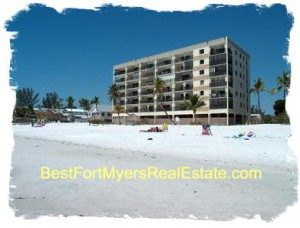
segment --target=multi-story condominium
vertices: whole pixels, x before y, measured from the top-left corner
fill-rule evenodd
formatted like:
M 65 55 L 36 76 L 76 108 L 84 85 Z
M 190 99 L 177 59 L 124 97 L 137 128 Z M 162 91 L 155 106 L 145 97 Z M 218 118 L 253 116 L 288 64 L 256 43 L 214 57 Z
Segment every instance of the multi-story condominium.
M 158 124 L 169 121 L 163 109 L 167 111 L 170 116 L 175 117 L 179 117 L 181 123 L 191 123 L 193 113 L 191 110 L 187 110 L 184 104 L 193 94 L 198 94 L 205 104 L 197 110 L 196 114 L 197 122 L 203 123 L 227 125 L 244 123 L 248 120 L 250 113 L 250 98 L 249 94 L 250 78 L 250 56 L 240 47 L 227 37 L 217 39 L 170 51 L 128 62 L 114 66 L 113 71 L 113 81 L 117 84 L 121 97 L 121 104 L 125 107 L 126 113 L 121 114 L 125 118 L 130 113 L 134 114 L 140 118 L 141 123 Z M 153 95 L 156 76 L 165 81 L 166 88 L 163 94 L 159 98 Z M 113 113 L 113 121 L 116 121 L 117 115 Z

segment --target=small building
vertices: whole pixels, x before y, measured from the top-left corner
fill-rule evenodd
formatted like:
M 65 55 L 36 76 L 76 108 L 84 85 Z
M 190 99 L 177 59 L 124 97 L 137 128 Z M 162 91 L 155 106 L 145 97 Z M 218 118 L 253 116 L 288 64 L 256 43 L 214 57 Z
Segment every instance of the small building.
M 112 122 L 112 106 L 108 105 L 106 105 L 92 104 L 92 105 L 89 111 L 88 112 L 88 118 L 104 120 L 102 121 L 106 122 Z
M 253 112 L 250 116 L 250 124 L 257 124 L 261 123 L 262 119 L 260 114 L 253 114 Z
M 69 122 L 87 122 L 88 116 L 88 112 L 83 109 L 79 109 L 75 108 L 73 109 L 67 108 L 62 110 L 62 114 L 67 118 Z

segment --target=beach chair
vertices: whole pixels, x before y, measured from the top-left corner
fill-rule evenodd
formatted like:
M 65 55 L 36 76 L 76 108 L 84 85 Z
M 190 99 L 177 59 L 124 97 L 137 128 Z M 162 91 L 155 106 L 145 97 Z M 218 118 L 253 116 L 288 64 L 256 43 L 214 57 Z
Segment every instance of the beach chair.
M 162 126 L 162 131 L 168 131 L 168 124 L 166 123 L 165 122 Z

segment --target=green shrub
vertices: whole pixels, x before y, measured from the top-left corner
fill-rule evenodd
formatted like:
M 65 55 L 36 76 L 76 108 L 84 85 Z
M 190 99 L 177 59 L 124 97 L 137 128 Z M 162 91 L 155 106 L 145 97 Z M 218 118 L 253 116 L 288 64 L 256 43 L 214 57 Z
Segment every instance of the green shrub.
M 105 123 L 104 122 L 104 121 L 100 119 L 90 119 L 88 120 L 89 124 L 97 125 Z

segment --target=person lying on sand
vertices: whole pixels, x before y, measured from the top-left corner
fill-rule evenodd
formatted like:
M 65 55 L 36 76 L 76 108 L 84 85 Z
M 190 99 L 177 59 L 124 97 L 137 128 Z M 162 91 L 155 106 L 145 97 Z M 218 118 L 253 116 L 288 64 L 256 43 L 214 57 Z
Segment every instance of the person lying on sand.
M 163 132 L 163 130 L 161 128 L 157 127 L 151 127 L 150 129 L 146 130 L 140 130 L 140 132 Z

